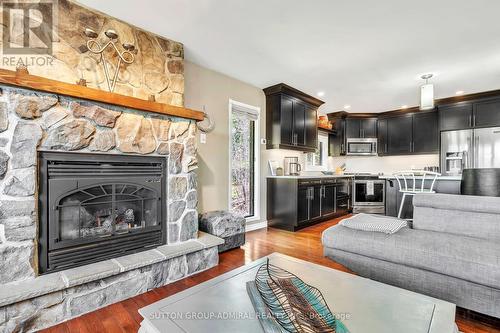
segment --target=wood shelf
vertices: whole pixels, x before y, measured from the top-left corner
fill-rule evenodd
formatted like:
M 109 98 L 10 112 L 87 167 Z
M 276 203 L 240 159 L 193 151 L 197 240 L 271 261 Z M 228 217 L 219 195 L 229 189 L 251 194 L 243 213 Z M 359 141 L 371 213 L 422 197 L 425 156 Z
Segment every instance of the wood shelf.
M 4 69 L 0 69 L 0 83 L 8 85 L 62 95 L 115 105 L 134 109 L 166 115 L 202 121 L 204 117 L 204 113 L 196 110 L 141 99 L 79 85 L 67 83 L 29 74 Z

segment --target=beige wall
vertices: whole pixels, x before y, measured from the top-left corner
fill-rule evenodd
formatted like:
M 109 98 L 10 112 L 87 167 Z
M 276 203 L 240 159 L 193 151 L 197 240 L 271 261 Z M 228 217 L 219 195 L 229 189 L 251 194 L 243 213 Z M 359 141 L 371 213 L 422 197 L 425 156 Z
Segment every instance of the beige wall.
M 207 135 L 207 140 L 205 144 L 200 143 L 198 137 L 198 151 L 199 167 L 197 171 L 198 177 L 199 212 L 221 209 L 228 209 L 229 203 L 229 114 L 228 108 L 230 99 L 261 108 L 260 127 L 260 138 L 265 138 L 265 96 L 261 89 L 225 75 L 186 61 L 185 66 L 185 107 L 202 110 L 204 106 L 206 111 L 215 121 L 216 125 L 215 130 Z M 267 159 L 264 158 L 265 146 L 259 144 L 260 150 L 260 206 L 260 220 L 265 220 L 265 175 L 267 175 Z

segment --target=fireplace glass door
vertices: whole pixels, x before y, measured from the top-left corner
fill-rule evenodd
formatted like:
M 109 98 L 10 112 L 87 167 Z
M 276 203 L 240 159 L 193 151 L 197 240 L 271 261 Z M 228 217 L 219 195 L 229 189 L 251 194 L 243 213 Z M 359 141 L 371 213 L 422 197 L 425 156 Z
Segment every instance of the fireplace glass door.
M 105 183 L 94 185 L 76 190 L 59 200 L 56 211 L 56 217 L 59 228 L 58 240 L 63 241 L 99 237 L 106 237 L 118 234 L 123 234 L 143 230 L 147 227 L 153 227 L 158 225 L 160 208 L 159 204 L 159 194 L 153 190 L 133 183 Z
M 39 241 L 39 266 L 42 273 L 56 271 L 146 250 L 166 243 L 167 236 L 166 223 L 166 179 L 167 161 L 165 157 L 91 154 L 82 154 L 43 152 L 39 154 L 39 212 L 40 216 Z

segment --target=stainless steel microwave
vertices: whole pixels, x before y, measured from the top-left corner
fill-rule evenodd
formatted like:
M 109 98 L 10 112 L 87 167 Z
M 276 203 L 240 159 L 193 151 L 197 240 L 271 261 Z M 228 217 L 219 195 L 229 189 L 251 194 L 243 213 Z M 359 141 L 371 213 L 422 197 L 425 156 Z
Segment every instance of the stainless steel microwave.
M 377 155 L 377 138 L 347 138 L 347 146 L 346 155 Z

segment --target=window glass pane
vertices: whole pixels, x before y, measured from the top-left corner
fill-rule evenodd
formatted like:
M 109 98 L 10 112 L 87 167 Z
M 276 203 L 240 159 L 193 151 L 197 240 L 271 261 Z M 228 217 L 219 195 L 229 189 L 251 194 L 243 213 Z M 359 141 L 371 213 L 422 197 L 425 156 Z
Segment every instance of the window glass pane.
M 233 113 L 231 119 L 232 119 L 231 134 L 231 210 L 246 217 L 254 216 L 254 125 L 254 121 L 239 113 Z

